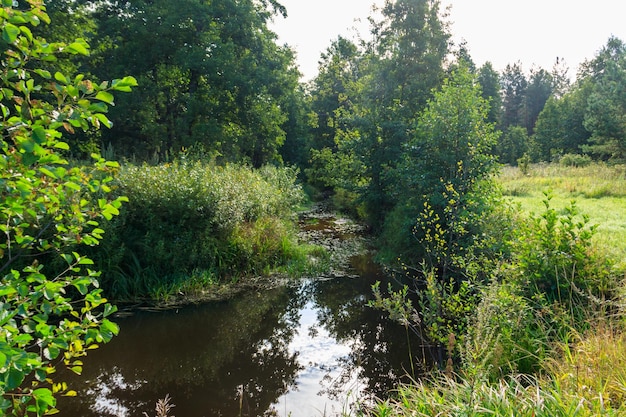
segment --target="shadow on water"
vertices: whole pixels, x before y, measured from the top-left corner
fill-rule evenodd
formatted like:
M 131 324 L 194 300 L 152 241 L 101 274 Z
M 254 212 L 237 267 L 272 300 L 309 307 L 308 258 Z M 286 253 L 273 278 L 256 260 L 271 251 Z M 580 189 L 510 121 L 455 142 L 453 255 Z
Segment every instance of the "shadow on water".
M 144 412 L 154 416 L 154 403 L 169 394 L 174 404 L 173 415 L 186 417 L 207 416 L 236 416 L 289 415 L 293 417 L 335 415 L 375 396 L 384 396 L 411 372 L 408 343 L 415 348 L 420 342 L 403 327 L 387 319 L 385 313 L 367 306 L 373 282 L 385 278 L 366 255 L 351 259 L 356 278 L 317 279 L 300 283 L 296 286 L 243 294 L 233 300 L 160 312 L 138 312 L 132 316 L 118 319 L 121 334 L 111 342 L 90 353 L 85 360 L 83 375 L 79 377 L 63 376 L 78 393 L 77 397 L 59 399 L 60 416 L 142 416 Z

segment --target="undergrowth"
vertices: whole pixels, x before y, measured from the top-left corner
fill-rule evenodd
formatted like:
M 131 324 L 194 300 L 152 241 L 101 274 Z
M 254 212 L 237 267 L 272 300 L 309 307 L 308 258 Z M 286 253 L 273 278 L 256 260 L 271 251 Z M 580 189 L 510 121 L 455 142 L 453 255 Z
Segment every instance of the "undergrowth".
M 465 326 L 439 325 L 440 340 L 446 330 L 456 346 L 446 348 L 447 356 L 431 374 L 409 385 L 400 386 L 391 396 L 362 411 L 364 415 L 380 417 L 387 416 L 626 416 L 626 337 L 624 315 L 623 273 L 618 260 L 594 236 L 602 229 L 573 202 L 556 206 L 551 193 L 542 192 L 537 211 L 519 210 L 507 219 L 514 230 L 503 256 L 468 307 Z M 461 285 L 445 291 L 429 293 L 428 286 L 421 296 L 432 302 L 421 307 L 435 306 L 434 313 L 443 312 L 451 300 L 458 303 Z M 428 312 L 420 311 L 416 325 L 429 326 Z M 573 168 L 551 167 L 556 172 L 568 172 Z M 621 193 L 617 184 L 615 193 Z M 611 168 L 612 176 L 618 172 Z
M 297 171 L 289 168 L 266 167 L 256 170 L 242 166 L 230 165 L 221 167 L 199 162 L 175 162 L 156 166 L 125 165 L 117 180 L 116 192 L 129 197 L 129 203 L 123 207 L 118 217 L 109 225 L 104 239 L 93 255 L 102 270 L 101 284 L 113 300 L 130 301 L 149 299 L 164 300 L 182 295 L 191 298 L 203 295 L 209 288 L 278 272 L 305 274 L 312 269 L 323 267 L 326 256 L 316 248 L 299 244 L 297 238 L 294 219 L 295 208 L 303 202 L 303 193 L 296 181 Z

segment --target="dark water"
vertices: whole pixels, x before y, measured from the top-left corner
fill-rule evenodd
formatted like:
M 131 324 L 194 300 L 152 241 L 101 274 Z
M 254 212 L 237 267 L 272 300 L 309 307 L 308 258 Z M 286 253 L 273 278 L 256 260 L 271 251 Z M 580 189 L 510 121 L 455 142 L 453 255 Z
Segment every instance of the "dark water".
M 372 294 L 371 285 L 385 276 L 364 256 L 353 258 L 351 263 L 356 277 L 310 280 L 294 286 L 244 294 L 230 301 L 189 307 L 163 312 L 138 312 L 129 317 L 116 319 L 122 331 L 111 342 L 90 353 L 85 360 L 83 375 L 76 378 L 65 377 L 70 386 L 78 391 L 78 397 L 59 399 L 60 416 L 133 416 L 154 415 L 155 401 L 169 395 L 174 406 L 170 414 L 179 417 L 224 416 L 228 417 L 273 415 L 299 417 L 337 415 L 351 410 L 375 396 L 384 396 L 411 372 L 408 343 L 415 349 L 420 341 L 409 339 L 405 328 L 387 319 L 385 313 L 366 306 Z

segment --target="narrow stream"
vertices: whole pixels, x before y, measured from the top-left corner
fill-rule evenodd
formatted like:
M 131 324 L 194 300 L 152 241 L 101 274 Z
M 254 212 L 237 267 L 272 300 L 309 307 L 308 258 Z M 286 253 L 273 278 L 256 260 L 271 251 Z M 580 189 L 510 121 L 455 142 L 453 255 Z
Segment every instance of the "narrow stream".
M 367 306 L 373 282 L 386 278 L 366 255 L 350 258 L 350 273 L 340 277 L 312 279 L 290 286 L 243 294 L 229 301 L 193 306 L 162 312 L 141 311 L 116 320 L 121 329 L 119 336 L 87 355 L 82 376 L 65 380 L 79 393 L 77 397 L 59 399 L 60 416 L 115 416 L 119 417 L 154 416 L 155 401 L 168 395 L 175 406 L 170 414 L 179 417 L 224 416 L 229 417 L 267 415 L 301 417 L 329 416 L 347 412 L 377 396 L 382 397 L 411 372 L 408 342 L 415 348 L 420 342 L 403 327 L 387 319 L 385 313 Z

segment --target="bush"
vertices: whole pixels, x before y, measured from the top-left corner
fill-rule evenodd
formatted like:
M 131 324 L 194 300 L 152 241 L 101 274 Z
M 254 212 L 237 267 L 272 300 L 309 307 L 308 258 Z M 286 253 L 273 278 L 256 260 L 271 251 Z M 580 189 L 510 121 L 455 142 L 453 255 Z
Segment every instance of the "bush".
M 287 168 L 266 167 L 258 170 L 232 165 L 218 167 L 199 163 L 175 163 L 156 166 L 126 166 L 118 178 L 118 192 L 128 196 L 130 201 L 113 223 L 100 250 L 94 256 L 103 264 L 103 284 L 116 298 L 142 298 L 162 287 L 168 287 L 202 271 L 209 271 L 217 282 L 240 277 L 246 274 L 260 274 L 287 261 L 293 248 L 287 241 L 294 240 L 292 229 L 289 225 L 295 206 L 301 203 L 304 194 L 296 183 L 297 171 Z
M 567 167 L 584 167 L 589 166 L 593 162 L 590 156 L 586 155 L 574 154 L 566 154 L 562 156 L 559 160 L 560 165 Z
M 50 21 L 42 1 L 15 2 L 3 0 L 0 15 L 0 132 L 0 234 L 0 364 L 0 415 L 21 416 L 55 414 L 56 396 L 77 394 L 55 375 L 56 368 L 63 366 L 79 374 L 87 351 L 109 341 L 118 331 L 118 327 L 107 318 L 116 310 L 103 295 L 98 283 L 99 272 L 93 269 L 93 261 L 84 255 L 86 246 L 98 245 L 103 233 L 100 222 L 117 214 L 124 198 L 110 196 L 110 182 L 117 165 L 93 154 L 93 163 L 85 167 L 71 166 L 63 154 L 71 149 L 63 134 L 76 130 L 86 130 L 112 125 L 106 115 L 107 105 L 113 105 L 113 91 L 130 91 L 137 81 L 131 77 L 97 84 L 85 79 L 83 74 L 69 76 L 60 72 L 50 73 L 50 64 L 62 53 L 87 55 L 89 46 L 81 38 L 69 44 L 49 42 L 32 34 L 31 28 Z M 55 262 L 63 266 L 53 273 L 49 264 Z
M 579 315 L 578 319 L 584 319 L 589 306 L 598 300 L 606 299 L 612 295 L 616 288 L 610 275 L 610 262 L 593 249 L 591 241 L 597 227 L 589 224 L 589 217 L 580 215 L 574 201 L 560 213 L 550 207 L 550 196 L 546 194 L 544 213 L 539 216 L 531 215 L 530 221 L 520 226 L 515 252 L 515 259 L 516 278 L 519 282 L 520 287 L 525 289 L 527 298 L 532 298 L 539 294 L 545 297 L 547 303 L 558 303 L 564 305 L 573 314 Z

